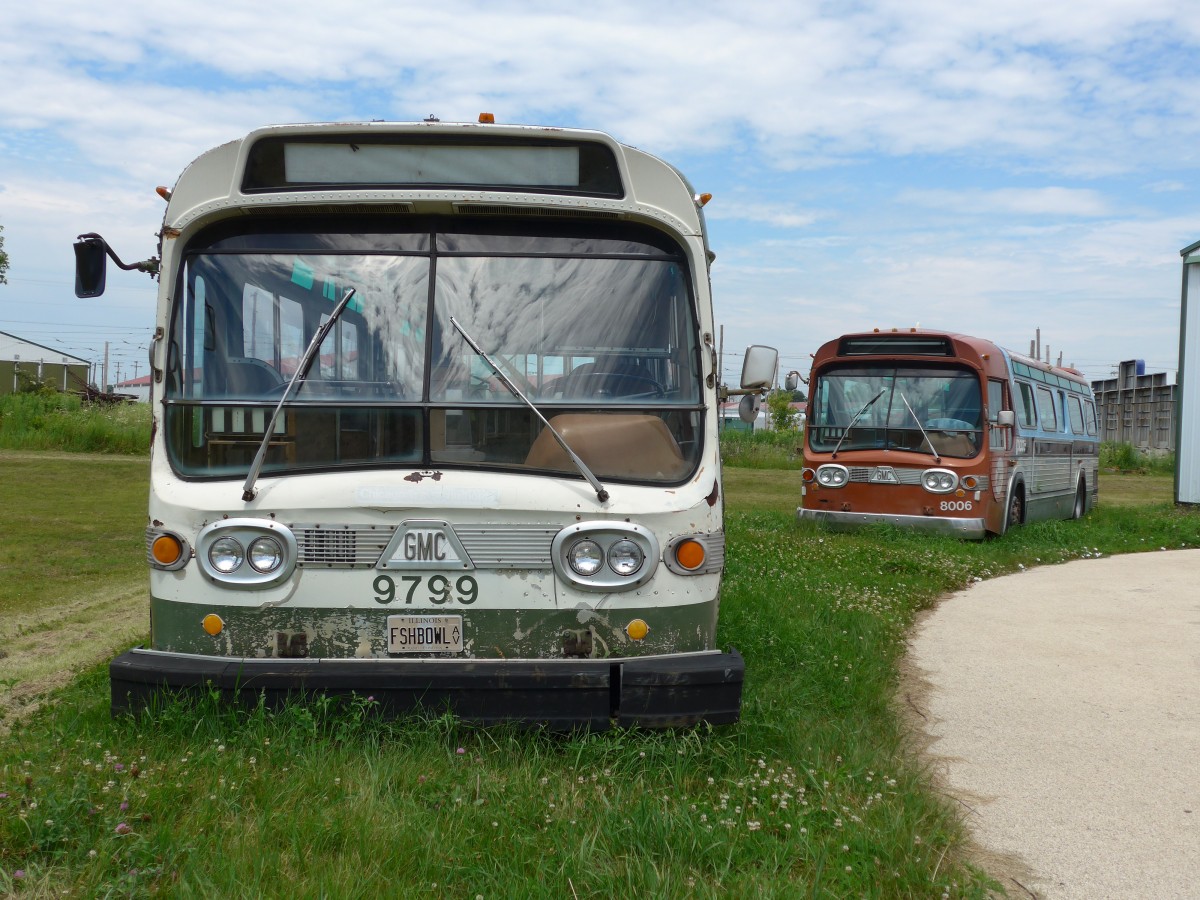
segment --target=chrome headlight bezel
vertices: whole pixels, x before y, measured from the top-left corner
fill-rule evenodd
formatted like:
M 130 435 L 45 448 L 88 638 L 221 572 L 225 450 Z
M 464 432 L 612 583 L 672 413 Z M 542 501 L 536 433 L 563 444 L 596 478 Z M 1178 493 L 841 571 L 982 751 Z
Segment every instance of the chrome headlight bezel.
M 603 521 L 577 523 L 561 529 L 552 541 L 551 550 L 552 561 L 556 574 L 569 585 L 584 591 L 615 592 L 629 590 L 643 585 L 654 576 L 660 554 L 659 542 L 651 530 L 632 523 Z M 580 552 L 586 552 L 590 559 L 595 550 L 599 551 L 599 564 L 591 574 L 584 574 L 578 565 Z M 632 543 L 643 558 L 635 569 L 621 562 L 622 558 L 634 556 L 624 542 Z
M 825 488 L 840 488 L 848 484 L 850 480 L 848 467 L 838 464 L 830 463 L 819 466 L 816 470 L 814 482 L 818 485 Z
M 926 491 L 937 494 L 946 494 L 955 490 L 958 486 L 958 477 L 956 473 L 947 469 L 931 468 L 922 472 L 921 479 L 921 484 Z
M 269 520 L 254 518 L 223 519 L 204 527 L 196 538 L 196 558 L 206 576 L 219 584 L 234 588 L 251 589 L 269 587 L 286 580 L 294 571 L 298 557 L 297 544 L 293 532 L 282 524 Z M 278 547 L 278 561 L 274 567 L 261 569 L 252 562 L 251 549 L 256 543 L 269 541 Z M 214 559 L 214 554 L 220 554 L 223 547 L 228 555 L 235 546 L 240 550 L 240 560 L 227 569 Z

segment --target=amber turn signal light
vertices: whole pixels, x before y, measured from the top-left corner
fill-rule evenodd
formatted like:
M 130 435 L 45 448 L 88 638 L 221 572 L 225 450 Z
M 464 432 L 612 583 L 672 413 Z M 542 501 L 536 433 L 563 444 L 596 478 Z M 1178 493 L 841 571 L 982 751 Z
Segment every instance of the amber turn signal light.
M 151 548 L 152 555 L 156 562 L 165 566 L 170 566 L 179 561 L 183 551 L 182 545 L 179 539 L 173 535 L 167 534 L 161 534 L 153 542 Z
M 678 564 L 686 570 L 692 571 L 703 565 L 706 555 L 705 546 L 700 542 L 693 539 L 686 539 L 675 546 L 675 557 Z

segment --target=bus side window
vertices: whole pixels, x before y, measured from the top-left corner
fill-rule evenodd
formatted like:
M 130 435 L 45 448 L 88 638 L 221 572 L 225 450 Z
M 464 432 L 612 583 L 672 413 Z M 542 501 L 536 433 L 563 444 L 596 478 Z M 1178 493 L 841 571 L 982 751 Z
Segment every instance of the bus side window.
M 1041 430 L 1052 432 L 1058 431 L 1058 420 L 1054 395 L 1048 387 L 1037 387 L 1039 419 Z
M 1004 382 L 997 380 L 989 380 L 987 387 L 988 391 L 987 398 L 987 418 L 990 423 L 996 423 L 999 411 L 1004 408 Z
M 1096 420 L 1095 407 L 1092 401 L 1088 400 L 1083 402 L 1085 403 L 1085 422 L 1088 435 L 1093 436 L 1097 435 L 1097 424 Z
M 1076 434 L 1084 434 L 1084 419 L 1081 401 L 1079 397 L 1073 395 L 1068 398 L 1068 408 L 1071 431 Z
M 1030 384 L 1023 382 L 1017 382 L 1019 401 L 1017 405 L 1017 415 L 1019 423 L 1026 428 L 1037 429 L 1037 417 L 1032 388 Z

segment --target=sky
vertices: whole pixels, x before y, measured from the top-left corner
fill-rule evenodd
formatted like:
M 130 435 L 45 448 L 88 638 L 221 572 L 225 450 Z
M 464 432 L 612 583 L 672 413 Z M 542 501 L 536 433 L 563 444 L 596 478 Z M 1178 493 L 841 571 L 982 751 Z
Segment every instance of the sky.
M 807 372 L 809 357 L 823 342 L 853 330 L 916 326 L 974 334 L 1026 354 L 1039 328 L 1043 347 L 1092 378 L 1110 377 L 1119 361 L 1136 358 L 1174 378 L 1179 343 L 1181 248 L 1200 239 L 1200 19 L 1183 0 L 947 0 L 589 3 L 489 0 L 199 3 L 59 1 L 10 5 L 0 40 L 0 220 L 11 269 L 0 291 L 0 330 L 93 361 L 109 346 L 112 375 L 144 374 L 156 296 L 150 276 L 110 269 L 106 295 L 89 301 L 74 298 L 72 242 L 81 233 L 99 231 L 126 262 L 152 256 L 164 209 L 154 187 L 172 185 L 183 167 L 204 151 L 267 124 L 370 119 L 472 121 L 488 110 L 497 122 L 594 128 L 668 160 L 707 193 L 715 312 L 724 334 L 724 371 L 735 382 L 745 344 L 776 345 L 784 368 Z

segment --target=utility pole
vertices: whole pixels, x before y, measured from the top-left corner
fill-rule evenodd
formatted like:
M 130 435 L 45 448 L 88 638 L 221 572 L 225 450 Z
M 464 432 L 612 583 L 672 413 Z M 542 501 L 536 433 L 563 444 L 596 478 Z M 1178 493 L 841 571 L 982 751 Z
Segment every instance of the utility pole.
M 109 343 L 106 339 L 104 346 L 103 381 L 100 388 L 103 393 L 107 393 L 109 389 L 108 387 L 109 369 Z

